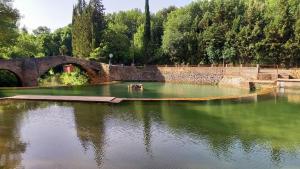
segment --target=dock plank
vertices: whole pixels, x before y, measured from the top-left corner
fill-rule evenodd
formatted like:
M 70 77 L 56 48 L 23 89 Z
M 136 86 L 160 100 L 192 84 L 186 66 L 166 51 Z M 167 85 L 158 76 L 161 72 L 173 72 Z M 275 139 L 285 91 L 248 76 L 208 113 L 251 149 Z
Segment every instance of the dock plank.
M 37 95 L 17 95 L 19 96 L 8 97 L 5 99 L 16 100 L 29 100 L 46 101 L 61 101 L 78 102 L 97 102 L 110 103 L 114 103 L 113 100 L 117 99 L 114 97 L 103 97 L 85 96 L 55 96 Z
M 10 100 L 22 100 L 43 101 L 53 101 L 74 102 L 83 102 L 114 103 L 120 103 L 123 101 L 144 101 L 148 102 L 155 101 L 202 101 L 223 100 L 240 99 L 247 98 L 269 94 L 275 91 L 274 90 L 273 88 L 267 88 L 265 89 L 260 91 L 256 93 L 252 93 L 243 95 L 233 96 L 220 96 L 214 97 L 192 98 L 121 98 L 111 97 L 89 96 L 56 96 L 48 95 L 50 96 L 42 95 L 20 95 L 11 97 L 3 98 L 1 99 L 5 100 L 7 99 Z
M 299 82 L 300 84 L 300 79 L 278 79 L 279 82 Z

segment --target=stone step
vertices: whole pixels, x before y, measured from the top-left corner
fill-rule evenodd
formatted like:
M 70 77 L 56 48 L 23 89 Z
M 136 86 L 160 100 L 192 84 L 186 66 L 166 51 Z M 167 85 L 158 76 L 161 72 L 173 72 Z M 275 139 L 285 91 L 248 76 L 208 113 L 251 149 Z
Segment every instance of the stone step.
M 258 76 L 258 80 L 275 80 L 278 78 L 276 76 L 278 75 L 271 73 L 259 73 Z

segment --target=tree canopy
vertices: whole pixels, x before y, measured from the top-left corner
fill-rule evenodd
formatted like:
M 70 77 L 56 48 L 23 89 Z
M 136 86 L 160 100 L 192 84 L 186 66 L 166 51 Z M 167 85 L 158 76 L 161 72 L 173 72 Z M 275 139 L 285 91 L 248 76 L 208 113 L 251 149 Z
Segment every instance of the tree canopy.
M 72 33 L 72 42 L 73 52 L 74 56 L 84 58 L 82 57 L 88 58 L 93 50 L 99 47 L 102 37 L 105 26 L 104 11 L 104 7 L 101 0 L 90 0 L 89 4 L 86 4 L 85 0 L 78 0 L 78 2 L 75 6 L 73 10 Z
M 114 54 L 113 63 L 120 64 L 189 64 L 220 64 L 224 63 L 233 64 L 276 64 L 290 67 L 299 65 L 300 61 L 300 0 L 202 0 L 194 1 L 188 5 L 180 8 L 171 6 L 155 13 L 151 13 L 149 7 L 149 0 L 145 0 L 145 12 L 135 9 L 107 14 L 104 13 L 104 7 L 101 0 L 92 0 L 88 3 L 84 0 L 79 0 L 74 7 L 72 24 L 64 28 L 59 29 L 53 32 L 47 27 L 39 27 L 30 34 L 25 30 L 17 30 L 17 23 L 19 16 L 18 11 L 13 8 L 10 0 L 1 0 L 0 11 L 0 57 L 5 58 L 28 56 L 38 57 L 56 55 L 71 55 L 88 59 L 94 59 L 108 62 L 108 57 L 110 53 Z
M 0 47 L 7 46 L 11 45 L 17 37 L 17 22 L 19 18 L 19 14 L 18 10 L 14 9 L 11 4 L 11 0 L 0 0 Z

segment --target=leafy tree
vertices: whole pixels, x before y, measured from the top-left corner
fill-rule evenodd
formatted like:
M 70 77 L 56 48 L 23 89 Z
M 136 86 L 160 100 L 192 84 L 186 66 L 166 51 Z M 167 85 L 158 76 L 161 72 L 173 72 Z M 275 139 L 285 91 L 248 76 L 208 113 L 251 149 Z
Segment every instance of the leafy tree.
M 103 42 L 99 44 L 101 46 L 92 52 L 91 57 L 95 59 L 99 58 L 103 61 L 108 61 L 109 59 L 108 57 L 110 53 L 114 54 L 113 62 L 116 63 L 129 64 L 130 62 L 130 40 L 126 35 L 127 29 L 129 28 L 125 25 L 121 24 L 116 24 L 110 23 L 104 33 L 103 38 Z
M 12 1 L 10 0 L 0 0 L 0 48 L 2 47 L 6 47 L 12 44 L 13 44 L 14 40 L 17 38 L 18 34 L 17 26 L 17 22 L 19 18 L 19 14 L 18 10 L 14 9 L 11 4 Z
M 61 28 L 60 28 L 56 30 L 52 33 L 52 38 L 55 45 L 55 50 L 54 55 L 59 55 L 57 54 L 64 55 L 72 56 L 72 30 L 71 25 L 68 25 L 68 26 Z
M 271 5 L 268 10 L 269 10 L 267 14 L 266 14 L 269 21 L 268 26 L 267 24 L 264 30 L 264 32 L 266 37 L 264 40 L 266 54 L 264 60 L 265 62 L 269 63 L 280 64 L 284 62 L 285 62 L 286 52 L 284 46 L 289 40 L 289 39 L 293 37 L 293 28 L 294 23 L 293 18 L 290 12 L 290 6 L 288 2 L 288 1 L 283 0 L 279 0 L 273 3 L 277 4 L 273 7 Z M 275 13 L 276 10 L 276 15 Z
M 57 55 L 57 43 L 54 42 L 53 39 L 51 32 L 51 30 L 49 28 L 40 26 L 40 27 L 36 28 L 38 29 L 33 30 L 33 34 L 36 38 L 39 43 L 40 43 L 42 47 L 42 51 L 44 54 L 44 56 L 50 56 Z
M 3 57 L 9 59 L 9 58 L 28 57 L 40 57 L 44 56 L 43 50 L 43 46 L 42 45 L 37 39 L 34 35 L 29 34 L 26 32 L 21 32 L 18 38 L 17 37 L 17 41 L 14 45 L 4 48 L 1 49 L 0 53 L 2 53 Z
M 39 26 L 37 29 L 33 30 L 33 34 L 36 36 L 43 34 L 50 34 L 51 32 L 50 28 L 43 26 Z
M 194 21 L 190 12 L 189 9 L 193 8 L 193 4 L 186 8 L 179 9 L 171 13 L 170 14 L 166 23 L 165 24 L 165 29 L 162 43 L 162 47 L 163 51 L 169 55 L 172 62 L 179 63 L 186 63 L 191 61 L 195 59 L 196 55 L 195 56 L 197 49 L 197 35 L 194 28 L 192 26 Z

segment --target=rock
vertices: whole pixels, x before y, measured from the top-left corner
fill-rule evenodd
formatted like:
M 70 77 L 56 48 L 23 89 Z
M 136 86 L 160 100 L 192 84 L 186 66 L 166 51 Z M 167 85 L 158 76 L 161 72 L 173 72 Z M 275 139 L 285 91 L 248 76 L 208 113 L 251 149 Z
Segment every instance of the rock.
M 131 84 L 129 85 L 128 86 L 129 91 L 130 90 L 139 91 L 143 91 L 144 89 L 144 88 L 143 84 Z

